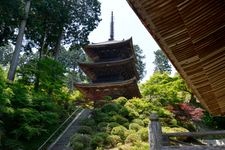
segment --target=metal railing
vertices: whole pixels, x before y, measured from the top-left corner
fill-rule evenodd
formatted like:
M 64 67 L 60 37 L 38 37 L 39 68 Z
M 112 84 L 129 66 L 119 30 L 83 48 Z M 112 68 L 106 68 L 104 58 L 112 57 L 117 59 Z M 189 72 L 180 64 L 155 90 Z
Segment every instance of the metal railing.
M 56 136 L 60 136 L 59 135 L 66 127 L 73 119 L 78 113 L 79 112 L 83 109 L 80 108 L 78 108 L 62 123 L 49 137 L 38 149 L 39 150 L 46 150 L 47 148 L 50 144 L 51 143 L 58 137 Z

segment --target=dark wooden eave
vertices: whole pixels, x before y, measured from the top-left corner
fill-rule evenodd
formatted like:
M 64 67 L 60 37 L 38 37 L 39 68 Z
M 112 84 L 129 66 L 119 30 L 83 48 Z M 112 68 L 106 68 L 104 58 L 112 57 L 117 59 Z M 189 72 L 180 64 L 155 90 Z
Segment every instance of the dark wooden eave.
M 121 81 L 130 79 L 134 77 L 136 77 L 138 80 L 139 78 L 135 65 L 135 60 L 134 56 L 131 57 L 126 59 L 115 61 L 104 62 L 90 63 L 79 63 L 80 68 L 84 71 L 84 72 L 92 81 L 93 82 L 109 82 L 110 80 L 114 80 Z
M 117 41 L 109 41 L 92 44 L 90 44 L 84 47 L 83 48 L 85 52 L 89 57 L 92 61 L 96 62 L 103 61 L 109 61 L 111 60 L 128 58 L 134 55 L 134 51 L 133 47 L 132 38 L 131 38 L 127 40 Z
M 106 96 L 110 96 L 113 98 L 117 98 L 121 96 L 123 96 L 127 98 L 139 97 L 141 96 L 137 85 L 137 81 L 135 77 L 132 79 L 120 82 L 116 82 L 100 83 L 89 84 L 77 83 L 75 85 L 76 88 L 80 90 L 87 100 L 95 100 L 93 101 L 99 100 L 103 100 Z
M 127 0 L 130 5 L 147 29 L 156 41 L 185 80 L 203 105 L 208 109 L 208 111 L 214 115 L 225 115 L 225 0 Z

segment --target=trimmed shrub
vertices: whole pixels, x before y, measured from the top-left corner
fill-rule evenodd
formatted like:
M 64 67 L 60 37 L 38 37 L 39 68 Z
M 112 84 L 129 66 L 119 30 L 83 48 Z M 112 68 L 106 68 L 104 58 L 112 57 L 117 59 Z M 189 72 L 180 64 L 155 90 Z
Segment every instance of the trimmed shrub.
M 85 134 L 81 134 L 77 133 L 75 134 L 74 134 L 70 141 L 71 145 L 74 150 L 82 150 L 86 148 L 90 147 L 91 143 L 91 139 L 90 135 Z M 77 147 L 81 148 L 82 149 L 77 149 Z
M 141 128 L 137 133 L 141 138 L 142 141 L 148 141 L 148 128 Z
M 127 130 L 125 127 L 120 125 L 121 126 L 114 127 L 111 131 L 112 136 L 113 135 L 117 135 L 120 136 L 121 139 L 125 139 L 125 133 Z
M 98 131 L 104 132 L 108 131 L 107 130 L 108 123 L 106 122 L 100 122 L 97 126 Z
M 115 126 L 119 126 L 121 125 L 116 122 L 110 122 L 107 126 L 107 131 L 111 132 L 112 128 L 117 127 Z
M 108 146 L 109 145 L 110 147 L 114 147 L 117 146 L 118 143 L 122 142 L 121 138 L 119 137 L 121 136 L 115 135 L 112 135 L 108 136 L 106 140 Z
M 121 125 L 122 125 L 129 122 L 128 119 L 127 119 L 120 115 L 114 115 L 112 118 L 112 120 L 120 124 Z
M 121 107 L 119 104 L 111 103 L 107 103 L 109 104 L 105 104 L 101 109 L 101 111 L 106 113 L 114 111 L 115 112 L 119 112 L 119 111 Z
M 129 130 L 132 130 L 137 131 L 142 128 L 139 124 L 135 123 L 130 123 L 129 128 Z
M 125 117 L 128 117 L 129 116 L 129 112 L 127 108 L 123 107 L 119 110 L 119 114 Z
M 85 147 L 83 143 L 78 142 L 74 142 L 73 144 L 72 142 L 72 146 L 73 150 L 83 150 Z
M 134 143 L 140 141 L 141 141 L 141 140 L 140 136 L 135 133 L 136 134 L 132 134 L 128 135 L 125 141 L 125 143 Z
M 92 134 L 92 132 L 93 132 L 91 127 L 87 126 L 80 126 L 80 127 L 77 132 L 77 133 L 86 134 Z
M 133 119 L 132 122 L 135 123 L 136 123 L 141 126 L 145 126 L 145 124 L 143 120 L 139 119 Z
M 124 106 L 127 101 L 128 100 L 124 97 L 120 97 L 112 101 L 114 102 L 123 106 Z
M 102 147 L 104 144 L 104 138 L 102 136 L 98 135 L 94 135 L 92 138 L 91 143 L 92 148 L 96 149 L 98 147 Z
M 83 119 L 81 120 L 81 124 L 85 126 L 95 126 L 96 124 L 95 120 L 91 118 L 86 118 L 88 119 Z

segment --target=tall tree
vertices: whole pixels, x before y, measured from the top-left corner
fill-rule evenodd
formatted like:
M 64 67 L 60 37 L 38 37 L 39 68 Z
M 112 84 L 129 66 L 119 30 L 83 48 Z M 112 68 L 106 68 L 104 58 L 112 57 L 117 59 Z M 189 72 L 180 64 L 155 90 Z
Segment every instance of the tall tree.
M 154 71 L 155 72 L 159 72 L 161 73 L 166 72 L 170 74 L 171 72 L 171 64 L 170 66 L 169 61 L 168 59 L 165 55 L 162 50 L 158 50 L 154 52 L 155 56 L 155 58 L 154 62 L 153 62 L 155 66 Z
M 99 15 L 100 17 L 100 3 L 96 0 L 66 0 L 62 1 L 54 0 L 41 0 L 33 2 L 33 5 L 31 14 L 31 18 L 28 23 L 27 30 L 26 38 L 35 43 L 36 48 L 38 48 L 41 57 L 44 55 L 50 55 L 56 58 L 58 57 L 61 46 L 65 44 L 71 44 L 79 46 L 83 45 L 88 43 L 88 36 L 91 31 L 95 29 L 98 24 L 100 20 Z
M 18 28 L 18 25 L 21 20 L 20 19 L 24 13 L 22 13 L 23 10 L 21 9 L 23 4 L 21 0 L 9 0 L 11 1 L 5 0 L 1 0 L 0 3 L 0 46 L 3 46 L 8 44 L 9 42 L 9 40 L 14 43 L 16 39 L 14 33 L 15 29 Z
M 22 42 L 23 38 L 26 25 L 26 24 L 28 17 L 29 10 L 30 8 L 31 0 L 27 0 L 25 4 L 25 11 L 24 16 L 21 22 L 18 35 L 13 56 L 8 74 L 8 80 L 13 81 L 14 79 L 17 66 L 17 65 L 19 61 L 19 57 L 22 45 Z
M 143 62 L 143 60 L 145 57 L 145 55 L 143 55 L 143 51 L 138 45 L 134 45 L 134 49 L 135 53 L 137 59 L 136 66 L 139 76 L 140 80 L 143 79 L 144 76 L 146 72 L 145 67 L 146 64 Z
M 79 62 L 85 62 L 86 60 L 85 54 L 84 53 L 81 48 L 78 48 L 71 46 L 69 50 L 62 48 L 58 58 L 58 61 L 64 65 L 66 67 L 67 71 L 67 86 L 68 86 L 70 90 L 74 90 L 74 83 L 82 81 L 87 80 L 86 77 L 78 65 Z

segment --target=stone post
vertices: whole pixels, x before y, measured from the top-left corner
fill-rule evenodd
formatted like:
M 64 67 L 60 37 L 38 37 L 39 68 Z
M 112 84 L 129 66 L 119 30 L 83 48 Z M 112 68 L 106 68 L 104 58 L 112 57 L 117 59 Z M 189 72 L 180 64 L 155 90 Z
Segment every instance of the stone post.
M 162 132 L 161 127 L 158 116 L 156 113 L 152 113 L 150 116 L 149 131 L 149 138 L 150 150 L 161 150 L 162 138 Z

